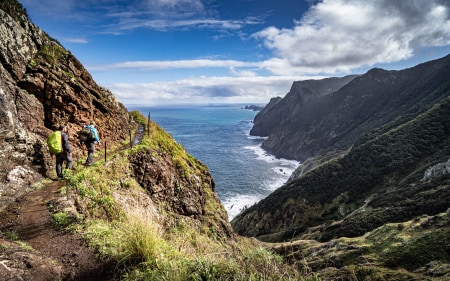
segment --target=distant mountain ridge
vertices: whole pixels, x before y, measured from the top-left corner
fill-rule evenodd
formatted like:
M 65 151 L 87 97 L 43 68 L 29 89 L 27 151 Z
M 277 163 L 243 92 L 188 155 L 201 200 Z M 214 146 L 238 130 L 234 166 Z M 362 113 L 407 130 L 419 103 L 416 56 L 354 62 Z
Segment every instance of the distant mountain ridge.
M 271 99 L 269 103 L 254 117 L 254 125 L 251 130 L 250 134 L 258 136 L 270 136 L 271 133 L 276 131 L 292 118 L 294 116 L 302 111 L 309 102 L 313 101 L 322 96 L 331 94 L 345 85 L 356 77 L 356 75 L 352 75 L 341 78 L 328 78 L 320 80 L 295 81 L 291 87 L 290 91 L 283 99 L 279 97 Z
M 437 216 L 441 213 L 450 213 L 450 56 L 424 63 L 412 68 L 399 71 L 390 71 L 375 69 L 355 78 L 338 90 L 328 95 L 315 96 L 305 104 L 300 98 L 299 109 L 272 131 L 263 146 L 278 156 L 306 160 L 297 170 L 288 182 L 261 201 L 245 210 L 232 221 L 233 228 L 240 234 L 257 237 L 265 241 L 278 242 L 287 240 L 310 239 L 325 241 L 342 237 L 359 237 L 384 225 L 412 220 L 424 215 Z M 266 111 L 260 111 L 261 115 L 276 112 L 289 112 L 296 106 L 281 100 L 268 103 Z M 255 127 L 263 125 L 264 115 L 255 119 Z M 291 91 L 284 99 L 296 94 Z M 448 226 L 441 231 L 449 232 Z M 307 95 L 304 91 L 299 96 Z
M 328 162 L 302 175 L 283 186 L 255 205 L 246 210 L 234 219 L 232 223 L 235 230 L 242 234 L 259 237 L 270 241 L 289 238 L 310 238 L 325 241 L 338 237 L 352 237 L 359 236 L 386 223 L 405 221 L 424 214 L 435 215 L 450 209 L 450 169 L 445 168 L 450 166 L 450 123 L 447 118 L 450 114 L 450 96 L 423 114 L 412 120 L 393 127 L 380 134 L 373 134 L 364 141 L 359 142 L 352 147 L 346 155 Z
M 441 87 L 447 83 L 450 76 L 450 55 L 441 59 L 421 64 L 415 67 L 399 71 L 388 71 L 380 69 L 373 69 L 363 75 L 356 77 L 352 76 L 333 92 L 326 94 L 321 94 L 307 86 L 303 86 L 301 81 L 294 83 L 289 93 L 281 100 L 275 104 L 270 104 L 269 110 L 262 110 L 255 118 L 254 126 L 251 131 L 251 135 L 268 136 L 262 147 L 269 152 L 279 157 L 304 161 L 311 157 L 327 153 L 334 153 L 344 151 L 353 145 L 362 135 L 371 130 L 379 127 L 399 117 L 411 119 L 428 109 L 449 94 Z M 327 83 L 327 80 L 320 80 L 316 83 Z

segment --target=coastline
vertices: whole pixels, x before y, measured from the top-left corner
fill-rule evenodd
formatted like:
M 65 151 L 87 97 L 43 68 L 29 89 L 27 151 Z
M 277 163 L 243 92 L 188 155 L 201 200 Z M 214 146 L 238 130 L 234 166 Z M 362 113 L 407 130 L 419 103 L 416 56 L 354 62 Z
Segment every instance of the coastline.
M 147 116 L 149 112 L 152 120 L 173 136 L 173 138 L 185 148 L 187 152 L 207 165 L 216 183 L 216 191 L 222 203 L 228 212 L 229 220 L 233 219 L 243 208 L 248 207 L 256 203 L 284 184 L 298 165 L 298 161 L 279 159 L 263 150 L 261 146 L 262 141 L 266 138 L 250 136 L 250 131 L 253 125 L 253 120 L 257 112 L 250 110 L 241 109 L 242 105 L 228 106 L 188 106 L 166 107 L 138 107 L 134 108 Z

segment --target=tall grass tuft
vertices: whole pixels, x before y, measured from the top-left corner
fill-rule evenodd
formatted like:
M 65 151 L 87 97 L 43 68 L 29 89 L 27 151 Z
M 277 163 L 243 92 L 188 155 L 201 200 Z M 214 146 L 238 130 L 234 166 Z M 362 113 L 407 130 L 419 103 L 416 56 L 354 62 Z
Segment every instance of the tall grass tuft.
M 143 210 L 139 209 L 134 209 L 127 212 L 123 220 L 118 225 L 118 237 L 120 241 L 119 245 L 120 259 L 121 263 L 128 265 L 135 265 L 144 263 L 151 268 L 158 268 L 160 263 L 164 262 L 168 253 L 170 252 L 170 248 L 162 237 L 162 231 L 156 221 L 153 221 L 150 215 Z

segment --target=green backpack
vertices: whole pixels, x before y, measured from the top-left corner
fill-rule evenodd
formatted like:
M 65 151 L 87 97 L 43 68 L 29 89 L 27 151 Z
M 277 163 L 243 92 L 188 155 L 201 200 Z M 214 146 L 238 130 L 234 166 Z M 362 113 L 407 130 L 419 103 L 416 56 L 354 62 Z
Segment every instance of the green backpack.
M 62 138 L 61 131 L 55 131 L 51 133 L 47 140 L 47 143 L 50 153 L 54 155 L 58 154 L 62 152 L 63 152 Z

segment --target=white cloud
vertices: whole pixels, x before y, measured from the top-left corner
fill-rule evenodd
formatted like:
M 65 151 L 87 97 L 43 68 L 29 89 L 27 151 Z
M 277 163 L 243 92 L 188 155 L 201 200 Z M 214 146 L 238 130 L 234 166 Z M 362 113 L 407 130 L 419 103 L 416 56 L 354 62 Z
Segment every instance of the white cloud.
M 70 43 L 81 44 L 87 44 L 88 42 L 89 41 L 85 38 L 63 38 L 62 41 Z
M 167 10 L 167 9 L 171 10 L 183 8 L 185 9 L 188 8 L 189 10 L 202 11 L 204 7 L 201 1 L 199 0 L 146 0 L 147 3 L 149 8 L 160 10 Z
M 204 68 L 209 68 L 214 67 L 223 68 L 250 67 L 259 65 L 258 63 L 244 62 L 232 60 L 218 60 L 200 59 L 195 60 L 184 60 L 162 61 L 134 61 L 117 63 L 113 64 L 103 65 L 93 65 L 88 67 L 90 71 L 111 70 L 130 69 L 139 70 L 172 69 L 181 69 Z
M 235 60 L 194 59 L 150 61 L 132 61 L 88 66 L 89 71 L 108 73 L 118 73 L 124 70 L 134 74 L 133 79 L 138 75 L 150 79 L 157 79 L 151 74 L 168 70 L 176 70 L 176 76 L 185 70 L 190 78 L 168 81 L 145 83 L 105 83 L 121 101 L 127 104 L 138 103 L 142 104 L 256 102 L 267 103 L 271 97 L 287 93 L 294 80 L 313 79 L 310 75 L 339 75 L 378 64 L 396 62 L 410 58 L 421 48 L 450 45 L 450 1 L 432 0 L 423 1 L 419 0 L 397 1 L 387 0 L 325 0 L 316 2 L 291 28 L 268 27 L 252 36 L 263 42 L 265 47 L 272 51 L 274 56 L 261 61 L 251 62 Z M 110 28 L 118 32 L 145 27 L 154 29 L 185 28 L 191 27 L 236 30 L 250 24 L 261 24 L 256 20 L 222 20 L 210 18 L 201 14 L 203 8 L 197 0 L 147 0 L 147 7 L 169 10 L 173 8 L 174 13 L 172 18 L 165 14 L 160 18 L 153 18 L 154 13 L 145 9 L 141 11 L 119 10 L 109 15 L 118 20 Z M 181 5 L 194 4 L 186 14 L 176 14 Z M 231 77 L 219 77 L 215 70 L 227 71 Z M 194 77 L 201 71 L 215 77 Z
M 409 59 L 418 49 L 433 46 L 450 45 L 450 2 L 437 0 L 423 1 L 419 0 L 399 1 L 383 0 L 377 1 L 355 0 L 323 0 L 311 8 L 296 24 L 292 29 L 279 29 L 275 27 L 269 27 L 255 34 L 255 37 L 263 40 L 266 47 L 274 51 L 276 58 L 270 59 L 263 63 L 272 73 L 281 74 L 329 73 L 344 72 L 363 66 L 371 66 L 377 63 L 389 63 Z
M 301 79 L 301 77 L 295 76 L 272 76 L 268 77 L 200 77 L 185 79 L 174 81 L 164 81 L 148 83 L 112 83 L 104 86 L 110 89 L 121 102 L 128 105 L 134 104 L 149 105 L 171 104 L 220 103 L 267 103 L 273 97 L 278 95 L 283 96 L 288 92 L 293 81 Z
M 153 19 L 131 17 L 121 19 L 120 22 L 108 26 L 108 31 L 104 32 L 106 33 L 119 34 L 117 33 L 133 30 L 140 28 L 147 28 L 162 31 L 172 29 L 192 28 L 203 29 L 237 30 L 242 28 L 243 26 L 257 24 L 258 22 L 251 20 L 221 20 L 209 18 L 191 19 L 178 20 L 172 19 L 163 19 L 159 18 Z

